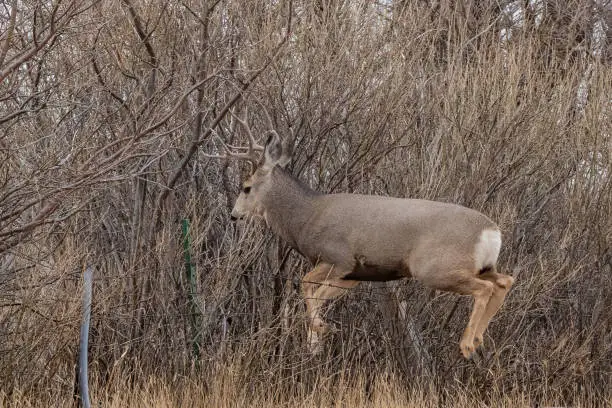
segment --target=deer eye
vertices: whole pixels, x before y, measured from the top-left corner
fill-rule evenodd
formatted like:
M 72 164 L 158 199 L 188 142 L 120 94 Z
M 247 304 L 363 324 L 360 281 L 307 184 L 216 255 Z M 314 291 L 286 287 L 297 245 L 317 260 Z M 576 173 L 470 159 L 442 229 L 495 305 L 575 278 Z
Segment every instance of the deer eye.
M 251 190 L 251 186 L 245 186 L 243 189 L 243 193 L 245 194 L 249 194 Z

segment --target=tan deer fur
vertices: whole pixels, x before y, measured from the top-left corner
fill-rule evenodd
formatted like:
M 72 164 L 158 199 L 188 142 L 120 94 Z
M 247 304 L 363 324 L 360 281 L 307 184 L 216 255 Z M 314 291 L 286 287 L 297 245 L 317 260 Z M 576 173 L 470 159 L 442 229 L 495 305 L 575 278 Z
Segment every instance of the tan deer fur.
M 276 133 L 272 133 L 265 146 L 263 159 L 253 175 L 245 183 L 232 212 L 233 219 L 251 215 L 263 217 L 270 228 L 316 266 L 304 276 L 302 287 L 309 319 L 309 341 L 313 351 L 320 348 L 320 337 L 328 328 L 321 315 L 321 309 L 325 301 L 336 297 L 363 281 L 385 281 L 412 277 L 431 288 L 474 296 L 473 310 L 460 342 L 460 349 L 465 358 L 470 358 L 477 347 L 483 344 L 483 334 L 491 319 L 500 308 L 507 293 L 513 283 L 513 278 L 496 272 L 496 262 L 501 248 L 501 234 L 496 224 L 480 212 L 454 204 L 415 199 L 406 199 L 354 194 L 322 194 L 311 189 L 287 172 L 284 167 L 290 160 L 290 151 Z

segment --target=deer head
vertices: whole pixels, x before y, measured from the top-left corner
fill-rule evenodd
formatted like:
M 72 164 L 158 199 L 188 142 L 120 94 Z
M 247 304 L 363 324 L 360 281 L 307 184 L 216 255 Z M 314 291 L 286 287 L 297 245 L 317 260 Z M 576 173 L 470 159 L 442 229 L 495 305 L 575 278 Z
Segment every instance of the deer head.
M 271 188 L 272 179 L 271 175 L 275 167 L 285 168 L 289 163 L 291 159 L 292 148 L 291 143 L 284 142 L 275 131 L 271 131 L 268 136 L 264 149 L 262 159 L 252 175 L 243 183 L 241 192 L 235 204 L 231 214 L 232 220 L 240 219 L 247 215 L 252 215 L 265 217 L 265 208 L 261 200 Z
M 206 155 L 207 157 L 227 159 L 231 158 L 250 161 L 253 170 L 249 178 L 243 182 L 240 194 L 231 213 L 231 219 L 235 221 L 249 215 L 265 217 L 265 207 L 262 201 L 272 187 L 272 173 L 276 167 L 284 169 L 291 161 L 293 149 L 293 135 L 289 138 L 281 138 L 275 130 L 269 130 L 265 145 L 261 146 L 256 140 L 247 121 L 248 111 L 245 110 L 243 119 L 231 112 L 232 120 L 230 127 L 233 131 L 237 121 L 244 129 L 248 138 L 248 146 L 232 146 L 222 142 L 222 147 L 225 151 L 225 155 Z M 267 111 L 264 110 L 270 126 L 272 126 L 272 121 Z

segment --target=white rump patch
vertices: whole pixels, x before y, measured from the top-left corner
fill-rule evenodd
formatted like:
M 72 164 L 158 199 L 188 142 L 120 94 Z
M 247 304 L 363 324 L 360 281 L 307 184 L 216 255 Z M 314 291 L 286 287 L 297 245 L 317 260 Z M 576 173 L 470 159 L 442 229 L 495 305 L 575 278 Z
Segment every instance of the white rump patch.
M 501 247 L 501 234 L 499 230 L 495 229 L 485 229 L 481 234 L 478 242 L 475 247 L 474 257 L 476 270 L 480 270 L 485 267 L 494 266 L 497 261 Z

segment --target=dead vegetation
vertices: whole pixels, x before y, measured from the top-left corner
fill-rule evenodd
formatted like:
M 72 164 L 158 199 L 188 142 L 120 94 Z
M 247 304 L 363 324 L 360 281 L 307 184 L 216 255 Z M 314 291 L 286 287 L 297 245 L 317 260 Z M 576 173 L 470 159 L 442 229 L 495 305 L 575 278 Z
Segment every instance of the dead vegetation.
M 610 38 L 610 3 L 598 1 L 539 2 L 544 11 L 526 7 L 522 24 L 498 2 L 285 2 L 195 1 L 85 0 L 30 2 L 14 0 L 0 6 L 0 346 L 0 405 L 34 405 L 72 402 L 81 307 L 81 275 L 85 264 L 95 268 L 90 364 L 93 398 L 108 406 L 231 406 L 274 402 L 287 406 L 391 406 L 464 405 L 527 406 L 549 403 L 582 406 L 609 405 L 612 368 L 612 208 L 611 154 L 612 74 L 608 40 L 593 35 L 600 26 Z M 331 334 L 323 354 L 314 358 L 306 352 L 304 310 L 299 298 L 299 279 L 310 266 L 258 224 L 231 225 L 228 214 L 248 167 L 207 158 L 206 153 L 221 153 L 219 139 L 233 145 L 247 138 L 229 111 L 239 116 L 247 110 L 254 131 L 263 136 L 272 121 L 277 132 L 296 135 L 293 172 L 315 189 L 433 199 L 463 204 L 487 214 L 501 226 L 504 238 L 500 266 L 517 280 L 505 304 L 490 328 L 486 350 L 473 362 L 463 362 L 455 345 L 469 309 L 468 299 L 430 292 L 414 282 L 402 281 L 392 285 L 366 284 L 332 305 L 327 316 L 340 330 Z M 190 219 L 191 257 L 197 272 L 192 305 L 183 256 L 181 219 Z

